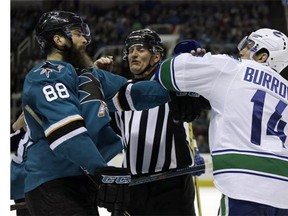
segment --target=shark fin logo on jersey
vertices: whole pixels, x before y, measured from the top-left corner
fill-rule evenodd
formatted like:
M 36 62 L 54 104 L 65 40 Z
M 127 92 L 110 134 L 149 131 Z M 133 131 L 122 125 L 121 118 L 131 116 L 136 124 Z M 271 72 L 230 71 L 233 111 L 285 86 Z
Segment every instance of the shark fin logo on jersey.
M 109 113 L 108 112 L 107 104 L 103 101 L 101 101 L 101 104 L 98 111 L 98 117 L 104 117 L 105 116 L 105 112 Z
M 54 72 L 59 73 L 60 73 L 62 68 L 64 68 L 64 66 L 63 65 L 59 65 L 53 64 L 47 61 L 45 62 L 44 62 L 42 66 L 35 70 L 34 72 L 36 72 L 40 71 L 40 75 L 45 74 L 48 79 L 50 77 L 50 73 Z
M 80 74 L 82 75 L 79 75 L 80 83 L 78 87 L 79 91 L 79 99 L 81 104 L 83 104 L 89 102 L 96 101 L 100 103 L 98 110 L 98 114 L 97 112 L 98 117 L 104 117 L 106 112 L 108 116 L 110 114 L 109 113 L 107 105 L 104 101 L 104 95 L 100 81 L 89 71 L 84 72 Z
M 79 97 L 80 97 L 80 103 L 83 103 L 91 101 L 100 100 L 104 100 L 104 94 L 99 80 L 90 72 L 86 72 L 79 75 L 80 81 L 79 87 L 79 92 L 81 93 Z

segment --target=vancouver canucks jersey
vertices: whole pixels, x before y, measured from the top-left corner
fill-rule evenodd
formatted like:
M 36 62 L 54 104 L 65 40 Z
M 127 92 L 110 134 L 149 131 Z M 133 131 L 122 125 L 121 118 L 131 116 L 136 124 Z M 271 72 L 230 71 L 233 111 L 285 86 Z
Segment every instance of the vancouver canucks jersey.
M 208 53 L 201 57 L 195 57 L 190 54 L 182 54 L 167 60 L 162 64 L 157 75 L 158 81 L 169 90 L 186 92 L 191 91 L 199 93 L 209 100 L 212 108 L 209 130 L 209 146 L 212 154 L 215 184 L 218 189 L 228 197 L 260 203 L 280 208 L 288 208 L 288 137 L 288 82 L 271 68 L 251 60 L 237 60 L 225 55 L 212 55 Z

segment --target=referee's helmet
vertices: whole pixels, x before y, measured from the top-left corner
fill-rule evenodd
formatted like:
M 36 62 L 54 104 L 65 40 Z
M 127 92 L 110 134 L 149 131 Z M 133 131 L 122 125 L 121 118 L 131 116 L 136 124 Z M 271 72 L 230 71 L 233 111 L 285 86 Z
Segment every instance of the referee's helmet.
M 238 50 L 240 51 L 244 48 L 249 44 L 249 47 L 251 51 L 251 55 L 250 58 L 252 59 L 253 55 L 259 51 L 264 49 L 269 55 L 268 59 L 266 60 L 266 64 L 277 72 L 280 73 L 284 68 L 288 66 L 288 40 L 287 36 L 283 33 L 277 30 L 266 28 L 262 28 L 252 33 L 248 36 L 244 37 L 238 45 Z
M 123 59 L 126 60 L 128 55 L 129 49 L 130 48 L 135 45 L 141 45 L 147 47 L 153 55 L 155 52 L 159 52 L 163 57 L 164 53 L 164 47 L 161 40 L 160 36 L 154 31 L 150 29 L 146 28 L 146 29 L 137 30 L 130 33 L 126 39 L 125 42 L 124 54 Z
M 61 33 L 72 41 L 71 36 L 72 36 L 71 31 L 74 27 L 80 28 L 81 32 L 86 39 L 88 45 L 91 41 L 91 38 L 89 26 L 82 20 L 82 18 L 74 13 L 70 12 L 62 11 L 51 11 L 43 14 L 39 20 L 36 26 L 35 31 L 36 38 L 40 46 L 40 48 L 44 50 L 50 47 L 54 44 L 52 39 L 54 34 L 57 32 L 57 33 Z

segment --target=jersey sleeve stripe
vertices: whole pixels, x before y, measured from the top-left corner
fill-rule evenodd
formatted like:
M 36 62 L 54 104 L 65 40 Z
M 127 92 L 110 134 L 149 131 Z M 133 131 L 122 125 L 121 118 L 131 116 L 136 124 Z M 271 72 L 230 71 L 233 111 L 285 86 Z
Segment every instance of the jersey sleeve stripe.
M 118 111 L 127 110 L 135 110 L 134 103 L 133 105 L 133 100 L 131 96 L 131 89 L 133 84 L 132 83 L 128 83 L 121 87 L 121 88 L 118 92 L 113 98 L 112 100 L 114 105 Z
M 61 127 L 57 128 L 57 130 L 55 130 L 47 136 L 47 139 L 51 146 L 55 141 L 59 142 L 59 140 L 63 140 L 64 138 L 64 141 L 78 135 L 78 134 L 82 133 L 87 130 L 86 129 L 84 125 L 85 125 L 83 120 L 78 120 L 71 122 L 68 124 L 64 125 Z M 80 129 L 82 130 L 79 130 Z M 86 130 L 83 130 L 84 129 Z
M 69 116 L 55 123 L 45 130 L 45 133 L 46 137 L 47 137 L 56 130 L 57 130 L 62 127 L 68 124 L 69 124 L 74 121 L 83 120 L 83 118 L 79 115 L 71 115 L 73 116 Z
M 174 73 L 174 58 L 170 58 L 166 60 L 165 60 L 159 70 L 159 75 L 158 75 L 160 79 L 159 80 L 164 87 L 169 90 L 174 91 L 179 91 L 179 89 L 177 85 L 176 85 Z
M 72 131 L 69 133 L 65 134 L 65 135 L 60 137 L 54 141 L 50 143 L 50 148 L 53 150 L 58 146 L 65 141 L 82 133 L 87 131 L 88 130 L 84 127 L 80 127 L 82 128 L 77 128 L 77 129 Z
M 127 87 L 125 93 L 127 101 L 131 110 L 135 110 L 135 109 L 131 95 L 132 84 L 131 84 L 127 85 Z
M 123 110 L 120 104 L 119 97 L 119 93 L 115 93 L 117 94 L 112 98 L 113 104 L 115 107 L 117 111 L 122 111 Z

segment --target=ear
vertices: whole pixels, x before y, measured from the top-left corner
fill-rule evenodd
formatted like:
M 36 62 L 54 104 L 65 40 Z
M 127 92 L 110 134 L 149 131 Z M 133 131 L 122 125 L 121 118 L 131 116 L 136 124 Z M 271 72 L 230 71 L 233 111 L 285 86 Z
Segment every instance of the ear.
M 64 37 L 57 34 L 56 33 L 53 37 L 53 40 L 56 45 L 60 47 L 64 47 L 66 43 L 66 39 Z
M 154 55 L 153 61 L 155 61 L 152 63 L 156 64 L 155 63 L 159 62 L 161 58 L 161 54 L 158 52 L 157 51 Z
M 254 58 L 257 62 L 262 63 L 266 62 L 266 61 L 268 58 L 269 57 L 267 53 L 263 52 L 265 53 L 261 53 L 259 54 L 254 56 Z

